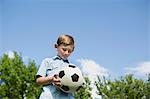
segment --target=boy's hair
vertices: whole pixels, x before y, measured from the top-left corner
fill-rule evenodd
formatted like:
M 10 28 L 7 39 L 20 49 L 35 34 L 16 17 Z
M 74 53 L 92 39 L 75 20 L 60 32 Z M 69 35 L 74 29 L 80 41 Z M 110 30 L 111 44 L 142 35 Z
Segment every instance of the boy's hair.
M 67 45 L 72 46 L 73 46 L 73 50 L 74 48 L 74 38 L 72 36 L 68 35 L 62 35 L 58 37 L 57 41 L 57 45 L 60 46 L 60 45 L 65 46 L 69 46 Z

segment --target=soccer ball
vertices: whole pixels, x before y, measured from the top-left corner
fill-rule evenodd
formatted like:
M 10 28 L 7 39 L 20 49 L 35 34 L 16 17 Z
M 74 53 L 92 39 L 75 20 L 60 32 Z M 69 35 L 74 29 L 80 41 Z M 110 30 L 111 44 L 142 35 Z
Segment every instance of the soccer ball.
M 71 92 L 72 93 L 78 91 L 82 86 L 84 82 L 83 76 L 82 73 L 79 68 L 73 65 L 67 65 L 69 66 L 65 66 L 62 70 L 60 70 L 58 74 L 61 80 L 61 82 L 62 86 L 60 88 L 61 90 L 68 93 Z
M 58 87 L 64 92 L 69 93 L 73 93 L 79 90 L 82 86 L 84 82 L 84 79 L 81 71 L 76 65 L 72 64 L 67 64 L 67 65 L 60 67 L 57 68 L 49 72 L 48 75 L 53 75 L 53 77 L 56 73 L 59 77 L 61 82 L 61 87 Z

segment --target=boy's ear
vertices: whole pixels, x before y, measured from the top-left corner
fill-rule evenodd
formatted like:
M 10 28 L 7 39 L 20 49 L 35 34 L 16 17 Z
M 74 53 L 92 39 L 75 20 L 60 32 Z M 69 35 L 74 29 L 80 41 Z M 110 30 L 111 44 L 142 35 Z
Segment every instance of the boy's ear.
M 57 48 L 58 46 L 58 44 L 55 44 L 54 47 Z

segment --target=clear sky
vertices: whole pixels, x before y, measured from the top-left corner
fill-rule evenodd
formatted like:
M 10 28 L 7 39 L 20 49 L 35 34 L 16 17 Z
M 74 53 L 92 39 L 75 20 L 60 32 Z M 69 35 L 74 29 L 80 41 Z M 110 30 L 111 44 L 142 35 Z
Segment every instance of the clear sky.
M 81 66 L 85 71 L 85 73 L 94 73 L 99 75 L 103 74 L 105 75 L 110 74 L 113 76 L 121 76 L 127 73 L 131 72 L 141 76 L 146 74 L 143 74 L 150 72 L 150 40 L 149 42 L 150 37 L 149 33 L 150 33 L 150 0 L 0 0 L 0 55 L 6 52 L 10 51 L 14 51 L 21 52 L 24 60 L 30 59 L 35 60 L 38 66 L 44 58 L 49 57 L 56 55 L 56 52 L 53 46 L 55 44 L 57 37 L 61 34 L 69 34 L 74 37 L 76 42 L 76 46 L 75 50 L 70 58 L 69 57 L 70 61 Z

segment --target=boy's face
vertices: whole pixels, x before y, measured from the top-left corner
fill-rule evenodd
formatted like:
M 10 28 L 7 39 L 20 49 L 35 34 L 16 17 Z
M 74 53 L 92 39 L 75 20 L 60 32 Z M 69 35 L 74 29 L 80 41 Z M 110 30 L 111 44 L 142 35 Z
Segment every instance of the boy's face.
M 73 51 L 73 46 L 70 45 L 66 46 L 61 45 L 54 48 L 57 48 L 58 55 L 63 58 L 66 58 L 70 56 L 70 55 Z

